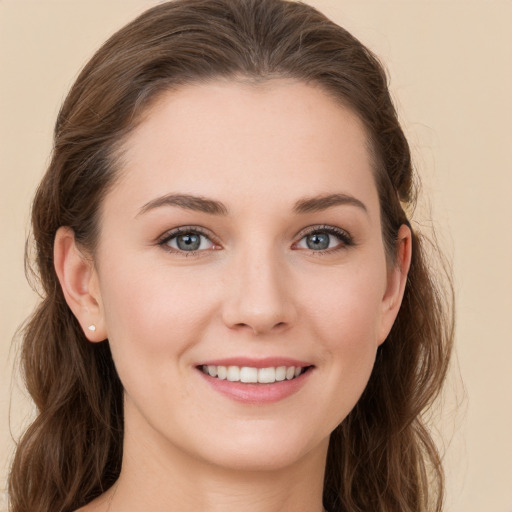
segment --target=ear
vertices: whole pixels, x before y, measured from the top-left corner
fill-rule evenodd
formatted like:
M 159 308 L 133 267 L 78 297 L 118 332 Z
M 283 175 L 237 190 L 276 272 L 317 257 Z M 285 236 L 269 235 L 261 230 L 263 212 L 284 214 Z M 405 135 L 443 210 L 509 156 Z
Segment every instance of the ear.
M 398 314 L 403 298 L 412 256 L 412 234 L 410 228 L 403 224 L 399 229 L 397 238 L 396 259 L 393 265 L 388 271 L 387 286 L 382 301 L 381 317 L 380 321 L 378 342 L 379 346 L 385 340 L 389 333 Z
M 82 327 L 87 338 L 92 342 L 104 341 L 107 337 L 97 273 L 94 267 L 92 260 L 86 257 L 76 244 L 74 233 L 70 227 L 60 227 L 56 234 L 54 245 L 54 265 L 66 302 Z

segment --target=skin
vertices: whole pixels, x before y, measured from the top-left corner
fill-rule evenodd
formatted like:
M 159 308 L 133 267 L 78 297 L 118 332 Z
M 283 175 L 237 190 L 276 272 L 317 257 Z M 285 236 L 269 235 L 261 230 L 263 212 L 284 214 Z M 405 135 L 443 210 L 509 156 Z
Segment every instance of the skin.
M 322 486 L 329 435 L 354 407 L 369 379 L 378 346 L 385 340 L 400 307 L 410 260 L 411 242 L 408 227 L 400 228 L 397 262 L 388 263 L 382 239 L 379 204 L 364 127 L 356 115 L 335 102 L 319 88 L 287 80 L 275 80 L 257 85 L 220 81 L 187 87 L 163 95 L 125 141 L 121 176 L 102 204 L 100 240 L 92 261 L 78 250 L 70 228 L 60 228 L 55 241 L 55 264 L 67 301 L 92 343 L 109 338 L 114 360 L 125 389 L 125 433 L 123 466 L 113 500 L 110 490 L 81 511 L 229 511 L 270 512 L 322 510 Z M 253 404 L 232 400 L 209 387 L 196 365 L 202 361 L 235 356 L 261 357 L 278 356 L 304 360 L 314 366 L 304 385 L 294 394 L 273 404 Z M 189 194 L 222 202 L 228 213 L 218 215 L 167 204 L 151 208 L 144 206 L 168 194 Z M 184 226 L 200 227 L 206 235 L 199 251 L 189 254 L 159 242 L 167 231 Z M 300 213 L 293 209 L 299 199 L 342 193 L 358 201 Z M 349 241 L 328 233 L 330 248 L 322 252 L 307 246 L 307 230 L 325 231 L 327 225 L 346 231 Z M 95 323 L 94 333 L 86 328 Z

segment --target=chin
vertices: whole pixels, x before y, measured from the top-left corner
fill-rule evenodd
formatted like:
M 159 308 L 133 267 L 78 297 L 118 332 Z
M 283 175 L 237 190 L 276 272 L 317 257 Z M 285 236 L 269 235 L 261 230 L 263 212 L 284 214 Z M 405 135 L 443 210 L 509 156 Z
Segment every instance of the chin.
M 205 444 L 201 443 L 201 450 L 197 455 L 202 459 L 216 466 L 229 470 L 249 472 L 276 472 L 298 464 L 307 458 L 319 456 L 324 462 L 329 442 L 329 434 L 311 437 L 311 433 L 291 430 L 280 427 L 273 431 L 261 432 L 261 429 L 253 426 L 248 432 L 238 431 L 236 435 L 232 435 L 222 439 L 218 436 L 212 437 Z

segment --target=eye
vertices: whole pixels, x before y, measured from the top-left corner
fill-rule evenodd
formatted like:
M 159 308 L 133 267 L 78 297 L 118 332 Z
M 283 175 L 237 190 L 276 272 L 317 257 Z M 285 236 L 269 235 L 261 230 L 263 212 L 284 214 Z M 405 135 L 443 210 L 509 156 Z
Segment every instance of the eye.
M 164 237 L 157 243 L 162 247 L 173 252 L 185 252 L 192 253 L 198 251 L 210 250 L 218 248 L 206 234 L 202 233 L 200 229 L 196 228 L 178 228 L 164 235 Z
M 324 226 L 319 228 L 315 228 L 306 233 L 299 241 L 296 245 L 297 248 L 306 249 L 318 252 L 341 249 L 345 247 L 353 245 L 353 241 L 350 235 L 343 230 L 332 226 Z

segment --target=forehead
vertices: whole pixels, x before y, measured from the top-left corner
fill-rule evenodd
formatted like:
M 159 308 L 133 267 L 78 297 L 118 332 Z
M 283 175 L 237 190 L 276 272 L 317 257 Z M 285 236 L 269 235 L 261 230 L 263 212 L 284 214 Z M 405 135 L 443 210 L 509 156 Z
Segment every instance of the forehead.
M 367 137 L 363 123 L 350 109 L 337 102 L 319 87 L 295 81 L 279 79 L 258 84 L 224 81 L 185 86 L 177 90 L 165 92 L 152 104 L 135 130 L 128 136 L 123 145 L 120 183 L 114 189 L 124 188 L 124 193 L 134 195 L 133 202 L 147 201 L 164 192 L 182 192 L 213 196 L 227 196 L 248 200 L 255 196 L 275 195 L 279 191 L 282 200 L 300 195 L 341 191 L 376 197 L 371 156 L 367 146 Z

